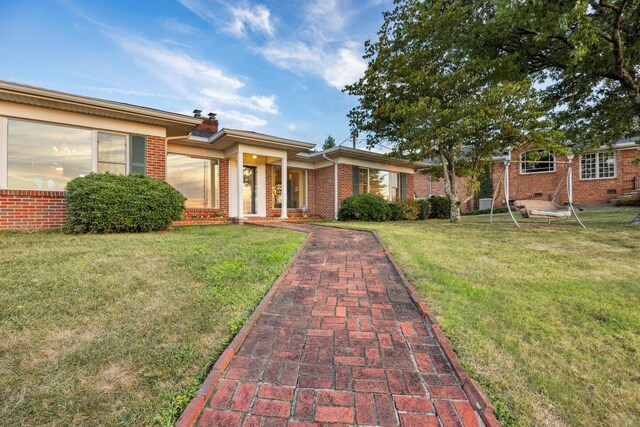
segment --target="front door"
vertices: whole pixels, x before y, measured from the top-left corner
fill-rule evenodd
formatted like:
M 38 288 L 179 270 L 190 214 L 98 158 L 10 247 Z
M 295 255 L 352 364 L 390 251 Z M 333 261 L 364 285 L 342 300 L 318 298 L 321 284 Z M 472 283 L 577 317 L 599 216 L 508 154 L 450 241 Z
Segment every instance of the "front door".
M 257 168 L 254 166 L 244 166 L 243 171 L 243 213 L 246 215 L 253 215 L 257 214 L 256 201 L 256 175 Z

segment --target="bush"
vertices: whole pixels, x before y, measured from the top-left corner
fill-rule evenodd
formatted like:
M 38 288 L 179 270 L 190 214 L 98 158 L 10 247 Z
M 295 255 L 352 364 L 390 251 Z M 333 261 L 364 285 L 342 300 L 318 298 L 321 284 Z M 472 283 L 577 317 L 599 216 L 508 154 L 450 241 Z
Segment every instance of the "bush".
M 370 194 L 362 194 L 349 197 L 343 201 L 342 205 L 338 212 L 338 219 L 341 221 L 347 221 L 351 220 L 360 221 L 385 221 L 389 219 L 390 213 L 390 209 L 387 202 L 383 198 Z
M 417 220 L 419 215 L 420 209 L 420 205 L 416 200 L 412 199 L 406 199 L 402 204 L 402 219 L 412 221 Z
M 154 179 L 138 174 L 127 175 L 101 174 L 92 173 L 84 177 L 75 178 L 68 183 L 66 189 L 66 199 L 68 210 L 68 219 L 63 231 L 71 233 L 105 233 L 158 231 L 165 229 L 174 221 L 181 219 L 185 198 L 165 181 Z
M 431 204 L 431 210 L 429 218 L 442 219 L 450 219 L 450 202 L 448 198 L 443 196 L 439 196 L 437 197 L 433 197 L 429 200 Z
M 417 201 L 419 207 L 418 218 L 420 220 L 425 220 L 429 218 L 430 217 L 431 209 L 431 204 L 429 200 L 423 199 L 421 199 Z
M 401 203 L 395 202 L 390 202 L 388 205 L 390 209 L 390 213 L 389 220 L 394 221 L 399 221 L 403 219 L 403 207 Z
M 640 206 L 640 195 L 638 196 L 626 196 L 612 201 L 613 206 Z

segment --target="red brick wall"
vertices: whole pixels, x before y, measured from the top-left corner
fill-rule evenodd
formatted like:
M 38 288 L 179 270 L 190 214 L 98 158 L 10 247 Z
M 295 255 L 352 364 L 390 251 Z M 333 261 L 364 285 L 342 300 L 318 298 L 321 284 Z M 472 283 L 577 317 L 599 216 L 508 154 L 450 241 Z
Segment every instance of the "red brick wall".
M 415 184 L 414 182 L 415 178 L 415 174 L 406 174 L 406 187 L 405 191 L 407 200 L 408 199 L 412 199 L 414 198 L 415 188 Z
M 64 191 L 18 190 L 0 190 L 0 229 L 43 229 L 60 228 L 65 224 L 67 213 L 66 205 L 64 201 Z
M 419 198 L 428 198 L 430 194 L 430 176 L 423 174 L 417 171 L 414 175 L 414 187 L 415 195 Z
M 334 165 L 329 166 L 309 171 L 309 211 L 310 215 L 316 215 L 326 219 L 334 219 Z
M 343 201 L 348 197 L 354 195 L 353 190 L 353 166 L 346 164 L 338 164 L 338 208 L 342 205 Z
M 147 136 L 147 150 L 146 154 L 147 168 L 147 175 L 152 178 L 165 179 L 166 177 L 166 142 L 165 138 L 152 136 Z
M 635 179 L 640 173 L 640 165 L 630 163 L 639 154 L 637 149 L 626 149 L 624 150 L 616 150 L 617 174 L 616 178 L 611 178 L 584 180 L 580 179 L 580 155 L 576 155 L 573 162 L 573 199 L 575 204 L 595 204 L 606 203 L 634 189 Z M 527 199 L 551 200 L 556 188 L 560 183 L 559 202 L 562 204 L 567 202 L 565 175 L 567 165 L 561 162 L 567 161 L 566 156 L 557 156 L 556 172 L 527 174 L 520 174 L 520 163 L 511 163 L 509 175 L 510 189 L 510 200 Z M 503 170 L 503 163 L 497 163 L 493 169 L 493 177 L 494 189 Z M 520 155 L 527 148 L 523 148 L 512 153 L 512 160 L 518 160 Z M 504 189 L 501 188 L 496 204 L 501 205 L 504 200 Z M 608 190 L 615 190 L 614 194 L 608 194 Z M 542 193 L 540 196 L 535 193 Z
M 428 198 L 430 194 L 437 196 L 445 196 L 444 187 L 444 179 L 438 179 L 431 182 L 431 176 L 422 174 L 418 172 L 414 174 L 415 184 L 415 191 L 418 198 Z M 467 191 L 470 181 L 470 177 L 458 177 L 456 180 L 456 187 L 458 191 L 460 199 L 463 200 L 467 197 Z M 473 197 L 461 206 L 462 211 L 469 211 L 474 209 L 474 199 Z

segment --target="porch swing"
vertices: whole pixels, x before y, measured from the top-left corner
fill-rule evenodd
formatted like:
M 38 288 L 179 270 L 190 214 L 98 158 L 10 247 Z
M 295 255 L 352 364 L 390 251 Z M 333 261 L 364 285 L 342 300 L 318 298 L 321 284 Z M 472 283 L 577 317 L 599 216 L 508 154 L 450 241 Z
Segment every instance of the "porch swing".
M 520 213 L 523 218 L 534 219 L 546 219 L 549 226 L 552 220 L 565 219 L 569 219 L 572 215 L 583 229 L 586 227 L 577 215 L 573 205 L 573 196 L 572 192 L 573 182 L 572 172 L 574 155 L 569 155 L 566 162 L 556 162 L 568 165 L 564 174 L 559 181 L 554 193 L 549 201 L 533 199 L 515 200 L 513 205 Z M 504 185 L 504 194 L 507 207 L 510 216 L 515 225 L 520 228 L 521 226 L 516 219 L 511 208 L 509 200 L 510 183 L 509 182 L 509 171 L 511 162 L 520 163 L 540 163 L 535 161 L 523 160 L 511 161 L 511 151 L 509 151 L 502 160 L 504 167 L 502 171 L 496 188 L 493 194 L 490 215 L 490 223 L 493 224 L 493 214 L 495 202 L 500 190 L 500 186 Z M 566 206 L 558 204 L 558 198 L 563 182 L 565 183 L 568 202 Z

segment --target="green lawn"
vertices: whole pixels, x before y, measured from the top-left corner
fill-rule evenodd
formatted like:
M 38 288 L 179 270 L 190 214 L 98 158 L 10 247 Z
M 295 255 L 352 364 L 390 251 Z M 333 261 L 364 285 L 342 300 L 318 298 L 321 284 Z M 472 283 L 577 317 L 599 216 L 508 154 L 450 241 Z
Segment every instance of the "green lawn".
M 505 425 L 548 426 L 576 425 L 587 426 L 640 426 L 640 229 L 627 226 L 637 210 L 620 208 L 584 212 L 580 215 L 589 229 L 514 228 L 506 215 L 498 216 L 496 225 L 488 226 L 488 216 L 464 217 L 462 225 L 453 225 L 445 221 L 433 221 L 369 224 L 359 223 L 346 225 L 375 230 L 388 246 L 410 280 L 436 315 L 452 345 L 472 377 L 479 381 L 498 406 L 499 416 Z
M 141 234 L 72 236 L 56 234 L 0 234 L 0 425 L 170 425 L 228 341 L 254 309 L 303 241 L 305 235 L 291 231 L 244 226 L 185 227 L 172 232 Z

